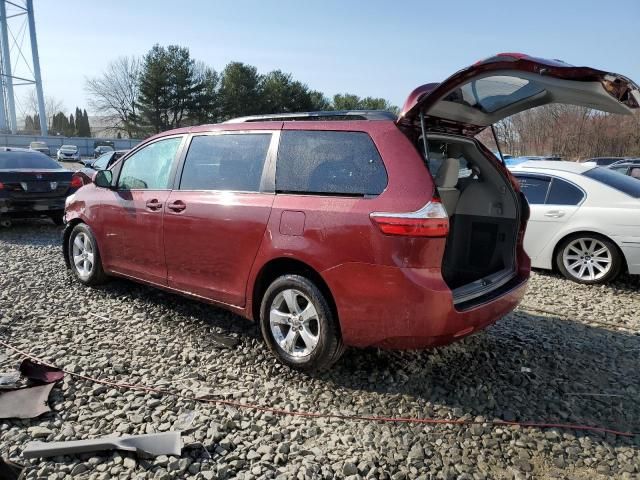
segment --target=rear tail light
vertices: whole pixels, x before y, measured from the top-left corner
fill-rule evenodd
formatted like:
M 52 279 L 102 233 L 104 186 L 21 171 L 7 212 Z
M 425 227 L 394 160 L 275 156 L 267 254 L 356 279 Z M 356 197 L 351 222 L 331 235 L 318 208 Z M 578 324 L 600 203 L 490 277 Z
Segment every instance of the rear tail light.
M 83 186 L 84 184 L 83 179 L 78 176 L 73 175 L 70 185 L 71 188 L 79 188 Z
M 0 190 L 4 189 L 5 188 L 3 183 L 1 181 L 0 183 Z
M 414 212 L 398 213 L 375 212 L 369 215 L 372 220 L 384 234 L 391 235 L 419 237 L 446 237 L 449 231 L 449 225 L 448 216 L 444 207 L 439 198 L 433 198 L 430 202 L 420 209 Z

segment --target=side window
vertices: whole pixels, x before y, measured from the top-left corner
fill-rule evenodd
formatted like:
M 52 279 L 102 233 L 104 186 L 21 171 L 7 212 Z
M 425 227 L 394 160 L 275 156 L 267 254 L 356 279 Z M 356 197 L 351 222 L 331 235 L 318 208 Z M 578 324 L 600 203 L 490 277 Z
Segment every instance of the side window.
M 251 133 L 249 134 L 228 134 L 195 136 L 192 140 L 187 154 L 179 188 L 183 190 L 213 190 L 246 191 L 256 192 L 260 190 L 260 185 L 264 164 L 272 137 L 272 133 Z
M 142 148 L 131 156 L 127 158 L 122 167 L 118 181 L 118 189 L 130 190 L 131 189 L 142 189 L 161 190 L 169 188 L 169 177 L 172 165 L 183 137 L 173 137 L 166 139 L 157 141 Z
M 551 183 L 550 191 L 545 204 L 556 205 L 576 205 L 581 202 L 584 196 L 582 191 L 568 182 L 556 178 L 555 177 Z
M 109 162 L 112 157 L 112 153 L 110 152 L 111 153 L 106 153 L 101 156 L 94 162 L 93 167 L 96 170 L 103 170 L 107 169 Z
M 387 186 L 387 175 L 382 160 L 372 140 L 366 132 L 316 131 L 282 131 L 276 169 L 276 190 L 281 192 L 316 194 L 362 196 L 380 194 Z
M 540 204 L 544 204 L 550 184 L 550 178 L 546 177 L 537 177 L 521 176 L 516 176 L 520 184 L 521 189 L 527 200 L 531 205 Z
M 620 166 L 616 167 L 611 167 L 611 170 L 621 173 L 626 175 L 627 173 L 628 167 L 626 166 Z

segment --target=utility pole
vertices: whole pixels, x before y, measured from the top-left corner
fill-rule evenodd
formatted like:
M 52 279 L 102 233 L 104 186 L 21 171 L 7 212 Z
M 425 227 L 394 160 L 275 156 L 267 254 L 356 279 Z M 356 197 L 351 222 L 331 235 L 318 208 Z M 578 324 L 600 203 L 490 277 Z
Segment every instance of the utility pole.
M 20 0 L 0 0 L 0 38 L 2 58 L 0 80 L 0 130 L 6 131 L 10 130 L 13 134 L 17 133 L 16 104 L 14 92 L 14 86 L 33 85 L 36 91 L 41 134 L 47 136 L 47 121 L 41 75 L 40 67 L 33 6 L 33 0 L 23 0 L 24 4 L 21 4 Z M 28 27 L 29 32 L 32 64 L 28 64 L 27 58 L 22 51 L 22 44 L 17 41 L 17 37 L 11 27 L 9 19 L 21 19 L 28 24 L 22 27 Z M 28 71 L 30 75 L 18 76 L 12 70 L 11 52 L 14 56 L 14 66 L 18 66 L 20 61 Z M 8 7 L 12 9 L 9 15 L 7 11 Z
M 15 106 L 15 100 L 13 88 L 13 78 L 11 66 L 10 48 L 9 43 L 6 4 L 5 0 L 0 0 L 0 28 L 2 32 L 1 42 L 2 44 L 2 52 L 3 82 L 6 95 L 8 110 L 8 128 L 13 134 L 17 133 L 17 124 Z

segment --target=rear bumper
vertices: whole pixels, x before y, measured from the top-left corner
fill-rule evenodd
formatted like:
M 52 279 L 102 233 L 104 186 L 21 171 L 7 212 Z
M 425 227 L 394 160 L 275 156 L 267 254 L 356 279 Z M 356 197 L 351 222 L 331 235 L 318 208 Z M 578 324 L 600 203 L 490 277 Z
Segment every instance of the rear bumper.
M 528 274 L 520 274 L 506 284 L 470 304 L 455 307 L 451 291 L 443 280 L 439 269 L 401 268 L 368 264 L 350 263 L 331 268 L 322 273 L 336 300 L 343 340 L 347 345 L 359 347 L 374 346 L 393 349 L 415 349 L 426 348 L 450 343 L 492 324 L 515 308 L 525 294 Z
M 24 218 L 44 215 L 52 213 L 63 213 L 65 205 L 65 197 L 55 197 L 57 198 L 35 199 L 8 199 L 6 198 L 0 199 L 0 216 L 17 217 Z

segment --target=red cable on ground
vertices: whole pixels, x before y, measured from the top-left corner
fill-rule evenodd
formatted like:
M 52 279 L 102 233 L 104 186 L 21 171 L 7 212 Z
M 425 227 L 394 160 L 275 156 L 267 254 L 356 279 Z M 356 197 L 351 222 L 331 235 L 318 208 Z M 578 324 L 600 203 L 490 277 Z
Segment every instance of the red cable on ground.
M 571 430 L 590 431 L 618 435 L 628 437 L 633 437 L 640 434 L 632 432 L 625 432 L 603 427 L 573 424 L 533 422 L 497 421 L 481 421 L 458 419 L 441 419 L 406 417 L 390 417 L 359 415 L 350 415 L 316 412 L 294 411 L 221 399 L 197 398 L 187 396 L 173 391 L 146 386 L 114 382 L 95 378 L 61 369 L 67 375 L 94 383 L 98 383 L 120 389 L 145 391 L 203 403 L 231 406 L 240 409 L 245 409 L 285 416 L 293 416 L 311 418 L 320 418 L 357 421 L 364 421 L 394 423 L 399 423 L 462 425 L 484 424 L 492 426 L 517 426 L 529 428 L 554 428 Z M 0 345 L 24 356 L 50 367 L 59 368 L 54 365 L 38 357 L 0 340 Z

